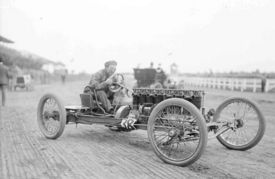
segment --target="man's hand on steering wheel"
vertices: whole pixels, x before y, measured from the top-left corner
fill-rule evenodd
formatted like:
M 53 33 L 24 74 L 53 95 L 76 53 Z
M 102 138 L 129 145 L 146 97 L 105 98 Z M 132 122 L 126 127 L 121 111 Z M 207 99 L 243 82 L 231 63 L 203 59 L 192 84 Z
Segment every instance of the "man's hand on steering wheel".
M 120 74 L 114 74 L 110 76 L 106 81 L 107 85 L 108 83 L 109 89 L 110 91 L 115 93 L 121 91 L 123 89 L 127 90 L 125 92 L 128 97 L 130 97 L 132 92 L 134 92 L 131 89 L 127 88 L 124 84 L 124 77 Z
M 115 93 L 118 92 L 124 88 L 121 86 L 122 85 L 116 82 L 114 82 L 109 85 L 109 89 L 110 91 Z
M 115 73 L 112 75 L 105 81 L 108 85 L 110 91 L 115 93 L 121 90 L 122 88 L 120 83 L 119 82 L 118 80 L 117 82 L 117 75 L 119 75 Z M 122 80 L 121 82 L 123 82 Z

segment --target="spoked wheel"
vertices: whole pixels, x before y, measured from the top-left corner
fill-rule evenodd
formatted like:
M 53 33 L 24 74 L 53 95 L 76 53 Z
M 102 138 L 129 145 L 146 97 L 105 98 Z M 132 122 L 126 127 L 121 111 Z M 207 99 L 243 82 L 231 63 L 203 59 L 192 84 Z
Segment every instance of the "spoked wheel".
M 265 121 L 264 117 L 259 109 L 255 103 L 247 99 L 243 98 L 237 98 L 230 98 L 224 101 L 217 109 L 213 119 L 214 122 L 221 122 L 226 124 L 227 122 L 228 130 L 221 134 L 217 136 L 217 138 L 221 144 L 230 149 L 239 150 L 246 150 L 251 148 L 255 146 L 262 138 L 264 134 L 265 130 Z
M 170 164 L 182 166 L 186 166 L 191 164 L 200 158 L 206 146 L 207 142 L 207 132 L 205 122 L 199 110 L 191 103 L 183 99 L 176 98 L 172 98 L 163 101 L 156 106 L 153 110 L 149 118 L 148 125 L 148 136 L 150 141 L 157 156 L 165 162 Z
M 66 122 L 66 112 L 63 103 L 58 98 L 58 97 L 52 94 L 45 94 L 40 100 L 38 106 L 37 118 L 39 127 L 42 132 L 46 138 L 52 139 L 56 139 L 57 138 L 63 133 Z

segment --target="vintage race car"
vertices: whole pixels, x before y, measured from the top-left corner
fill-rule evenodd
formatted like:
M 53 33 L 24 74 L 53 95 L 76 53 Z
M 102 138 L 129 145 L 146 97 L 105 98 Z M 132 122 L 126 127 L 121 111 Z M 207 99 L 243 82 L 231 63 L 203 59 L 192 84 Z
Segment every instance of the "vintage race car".
M 116 127 L 120 131 L 128 131 L 140 129 L 147 130 L 149 140 L 157 156 L 166 163 L 182 166 L 187 166 L 199 159 L 206 147 L 208 138 L 208 133 L 212 133 L 212 137 L 217 138 L 220 143 L 229 149 L 238 150 L 246 150 L 255 146 L 263 137 L 265 130 L 265 120 L 263 115 L 255 103 L 245 98 L 235 97 L 226 100 L 215 110 L 211 109 L 206 113 L 204 105 L 204 91 L 194 90 L 160 89 L 136 88 L 131 91 L 121 84 L 115 83 L 109 89 L 117 92 L 122 89 L 126 89 L 130 92 L 133 99 L 131 105 L 114 105 L 114 112 L 111 114 L 105 112 L 97 98 L 94 91 L 87 92 L 87 87 L 84 94 L 80 94 L 82 106 L 64 106 L 60 98 L 53 94 L 45 94 L 39 101 L 37 116 L 39 127 L 46 138 L 55 139 L 61 136 L 66 124 L 101 124 L 111 128 Z

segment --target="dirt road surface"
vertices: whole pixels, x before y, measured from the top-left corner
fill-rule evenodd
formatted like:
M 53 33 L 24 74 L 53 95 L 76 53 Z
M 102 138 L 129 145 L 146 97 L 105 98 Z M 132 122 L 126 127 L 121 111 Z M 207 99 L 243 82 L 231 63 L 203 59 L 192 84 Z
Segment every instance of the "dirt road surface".
M 86 82 L 71 82 L 64 85 L 58 84 L 59 83 L 41 86 L 36 86 L 34 91 L 30 92 L 21 91 L 8 93 L 8 101 L 6 107 L 1 108 L 0 119 L 0 126 L 1 130 L 0 137 L 0 178 L 4 179 L 13 178 L 23 179 L 26 178 L 93 178 L 275 178 L 275 94 L 258 94 L 211 90 L 206 90 L 205 106 L 215 108 L 225 99 L 230 96 L 245 96 L 256 101 L 264 114 L 267 122 L 267 126 L 265 135 L 261 142 L 255 147 L 247 151 L 235 151 L 229 150 L 224 147 L 215 139 L 209 141 L 206 151 L 199 160 L 190 166 L 186 167 L 179 167 L 163 163 L 154 153 L 147 137 L 147 132 L 142 130 L 138 130 L 130 132 L 114 132 L 103 126 L 97 125 L 67 125 L 62 136 L 56 140 L 48 140 L 43 136 L 38 128 L 36 115 L 38 102 L 41 96 L 47 92 L 52 92 L 61 97 L 65 104 L 70 105 L 80 105 L 79 94 Z

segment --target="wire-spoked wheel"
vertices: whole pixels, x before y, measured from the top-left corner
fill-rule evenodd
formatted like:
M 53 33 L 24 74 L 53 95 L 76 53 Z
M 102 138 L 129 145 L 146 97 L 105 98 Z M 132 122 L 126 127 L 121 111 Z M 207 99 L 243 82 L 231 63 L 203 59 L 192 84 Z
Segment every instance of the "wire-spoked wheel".
M 154 151 L 159 158 L 165 162 L 170 164 L 182 166 L 186 166 L 191 164 L 199 159 L 205 149 L 207 142 L 207 132 L 205 122 L 199 110 L 191 103 L 183 99 L 175 98 L 170 98 L 159 103 L 153 110 L 150 115 L 148 122 L 148 126 L 147 130 L 149 139 L 153 147 Z
M 66 122 L 66 112 L 64 106 L 62 102 L 58 97 L 53 94 L 45 94 L 40 100 L 38 105 L 37 118 L 39 127 L 41 131 L 45 137 L 51 139 L 55 139 L 57 138 L 63 133 Z
M 239 150 L 246 150 L 251 148 L 258 144 L 258 143 L 262 138 L 264 134 L 265 130 L 265 120 L 263 115 L 256 104 L 248 99 L 238 97 L 234 97 L 226 100 L 218 107 L 214 116 L 213 121 L 218 122 L 227 123 L 230 129 L 218 136 L 217 138 L 221 144 L 230 149 Z

